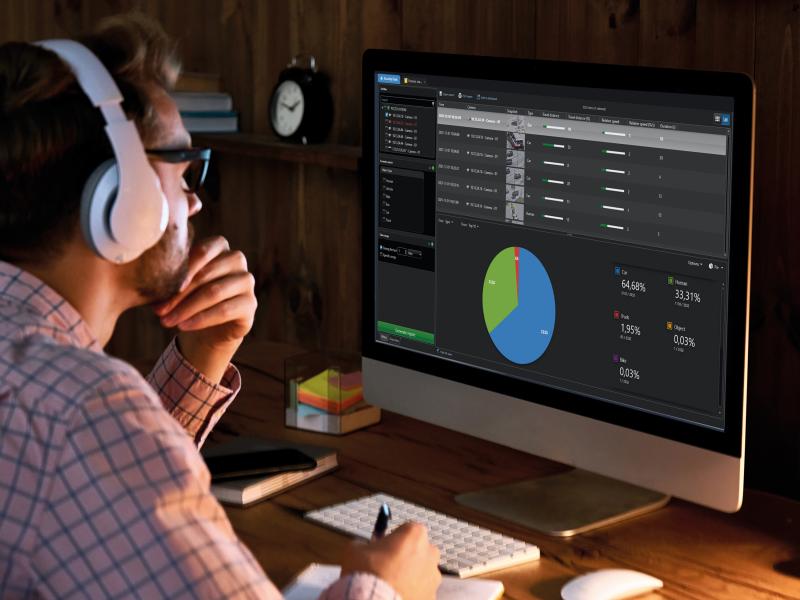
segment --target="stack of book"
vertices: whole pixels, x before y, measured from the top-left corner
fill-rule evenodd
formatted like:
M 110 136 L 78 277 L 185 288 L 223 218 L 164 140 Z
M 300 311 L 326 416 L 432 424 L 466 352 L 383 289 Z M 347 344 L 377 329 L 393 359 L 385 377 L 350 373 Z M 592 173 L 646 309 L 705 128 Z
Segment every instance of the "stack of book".
M 233 110 L 232 97 L 228 94 L 220 91 L 219 78 L 210 74 L 192 73 L 184 73 L 179 80 L 175 91 L 170 94 L 179 109 L 185 127 L 190 132 L 238 132 L 238 113 Z
M 217 481 L 212 481 L 211 492 L 221 503 L 244 506 L 266 499 L 329 472 L 339 466 L 335 449 L 305 444 L 297 444 L 282 440 L 272 440 L 250 437 L 239 437 L 231 441 L 208 448 L 203 448 L 202 453 L 204 457 L 220 456 L 286 448 L 296 449 L 316 460 L 317 466 L 309 470 L 294 471 L 255 477 Z

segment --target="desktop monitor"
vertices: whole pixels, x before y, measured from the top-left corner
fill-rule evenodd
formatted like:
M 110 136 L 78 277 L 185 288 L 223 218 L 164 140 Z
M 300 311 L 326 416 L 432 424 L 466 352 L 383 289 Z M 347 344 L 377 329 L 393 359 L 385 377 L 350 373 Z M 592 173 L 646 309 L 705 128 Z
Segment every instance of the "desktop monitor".
M 741 506 L 744 457 L 754 111 L 754 87 L 743 74 L 370 50 L 363 56 L 363 293 L 363 370 L 366 398 L 382 407 L 567 464 L 611 480 L 732 512 Z M 538 499 L 517 500 L 517 512 L 535 511 Z

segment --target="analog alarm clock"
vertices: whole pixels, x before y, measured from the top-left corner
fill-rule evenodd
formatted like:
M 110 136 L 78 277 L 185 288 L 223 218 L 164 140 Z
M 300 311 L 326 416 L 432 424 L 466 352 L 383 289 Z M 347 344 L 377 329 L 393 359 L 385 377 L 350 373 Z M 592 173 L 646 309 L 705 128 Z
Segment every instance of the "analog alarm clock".
M 313 56 L 309 58 L 307 67 L 301 66 L 299 57 L 295 57 L 280 74 L 272 95 L 270 111 L 270 120 L 273 130 L 282 139 L 304 143 L 320 142 L 325 139 L 331 127 L 333 116 L 333 104 L 328 77 L 317 70 L 316 62 Z

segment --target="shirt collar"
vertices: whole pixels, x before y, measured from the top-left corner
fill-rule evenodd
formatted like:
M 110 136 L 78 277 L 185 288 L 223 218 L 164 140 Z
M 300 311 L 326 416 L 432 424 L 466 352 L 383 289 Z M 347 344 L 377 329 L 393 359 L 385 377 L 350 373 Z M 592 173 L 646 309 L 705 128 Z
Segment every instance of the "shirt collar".
M 67 343 L 102 353 L 102 348 L 77 310 L 58 293 L 36 277 L 14 265 L 0 260 L 0 301 L 20 306 L 24 310 L 41 317 L 57 331 L 62 332 Z

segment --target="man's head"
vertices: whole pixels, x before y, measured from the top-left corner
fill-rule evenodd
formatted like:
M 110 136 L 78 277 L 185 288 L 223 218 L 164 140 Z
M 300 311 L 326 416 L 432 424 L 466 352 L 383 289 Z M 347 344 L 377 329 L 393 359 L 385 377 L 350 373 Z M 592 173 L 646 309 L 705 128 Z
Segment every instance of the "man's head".
M 113 156 L 101 116 L 84 95 L 70 70 L 54 53 L 28 44 L 11 43 L 0 46 L 0 258 L 23 264 L 46 263 L 56 258 L 65 246 L 81 234 L 78 222 L 81 193 L 87 177 L 99 164 Z M 95 53 L 113 76 L 123 96 L 123 110 L 135 121 L 145 148 L 161 150 L 187 148 L 191 141 L 168 94 L 180 70 L 173 44 L 157 24 L 141 16 L 129 15 L 104 21 L 93 34 L 78 39 Z M 175 292 L 185 276 L 191 233 L 186 219 L 200 208 L 196 196 L 185 191 L 182 176 L 189 163 L 164 160 L 162 154 L 154 153 L 151 162 L 169 202 L 170 218 L 167 230 L 159 243 L 120 271 L 145 300 L 164 299 Z

